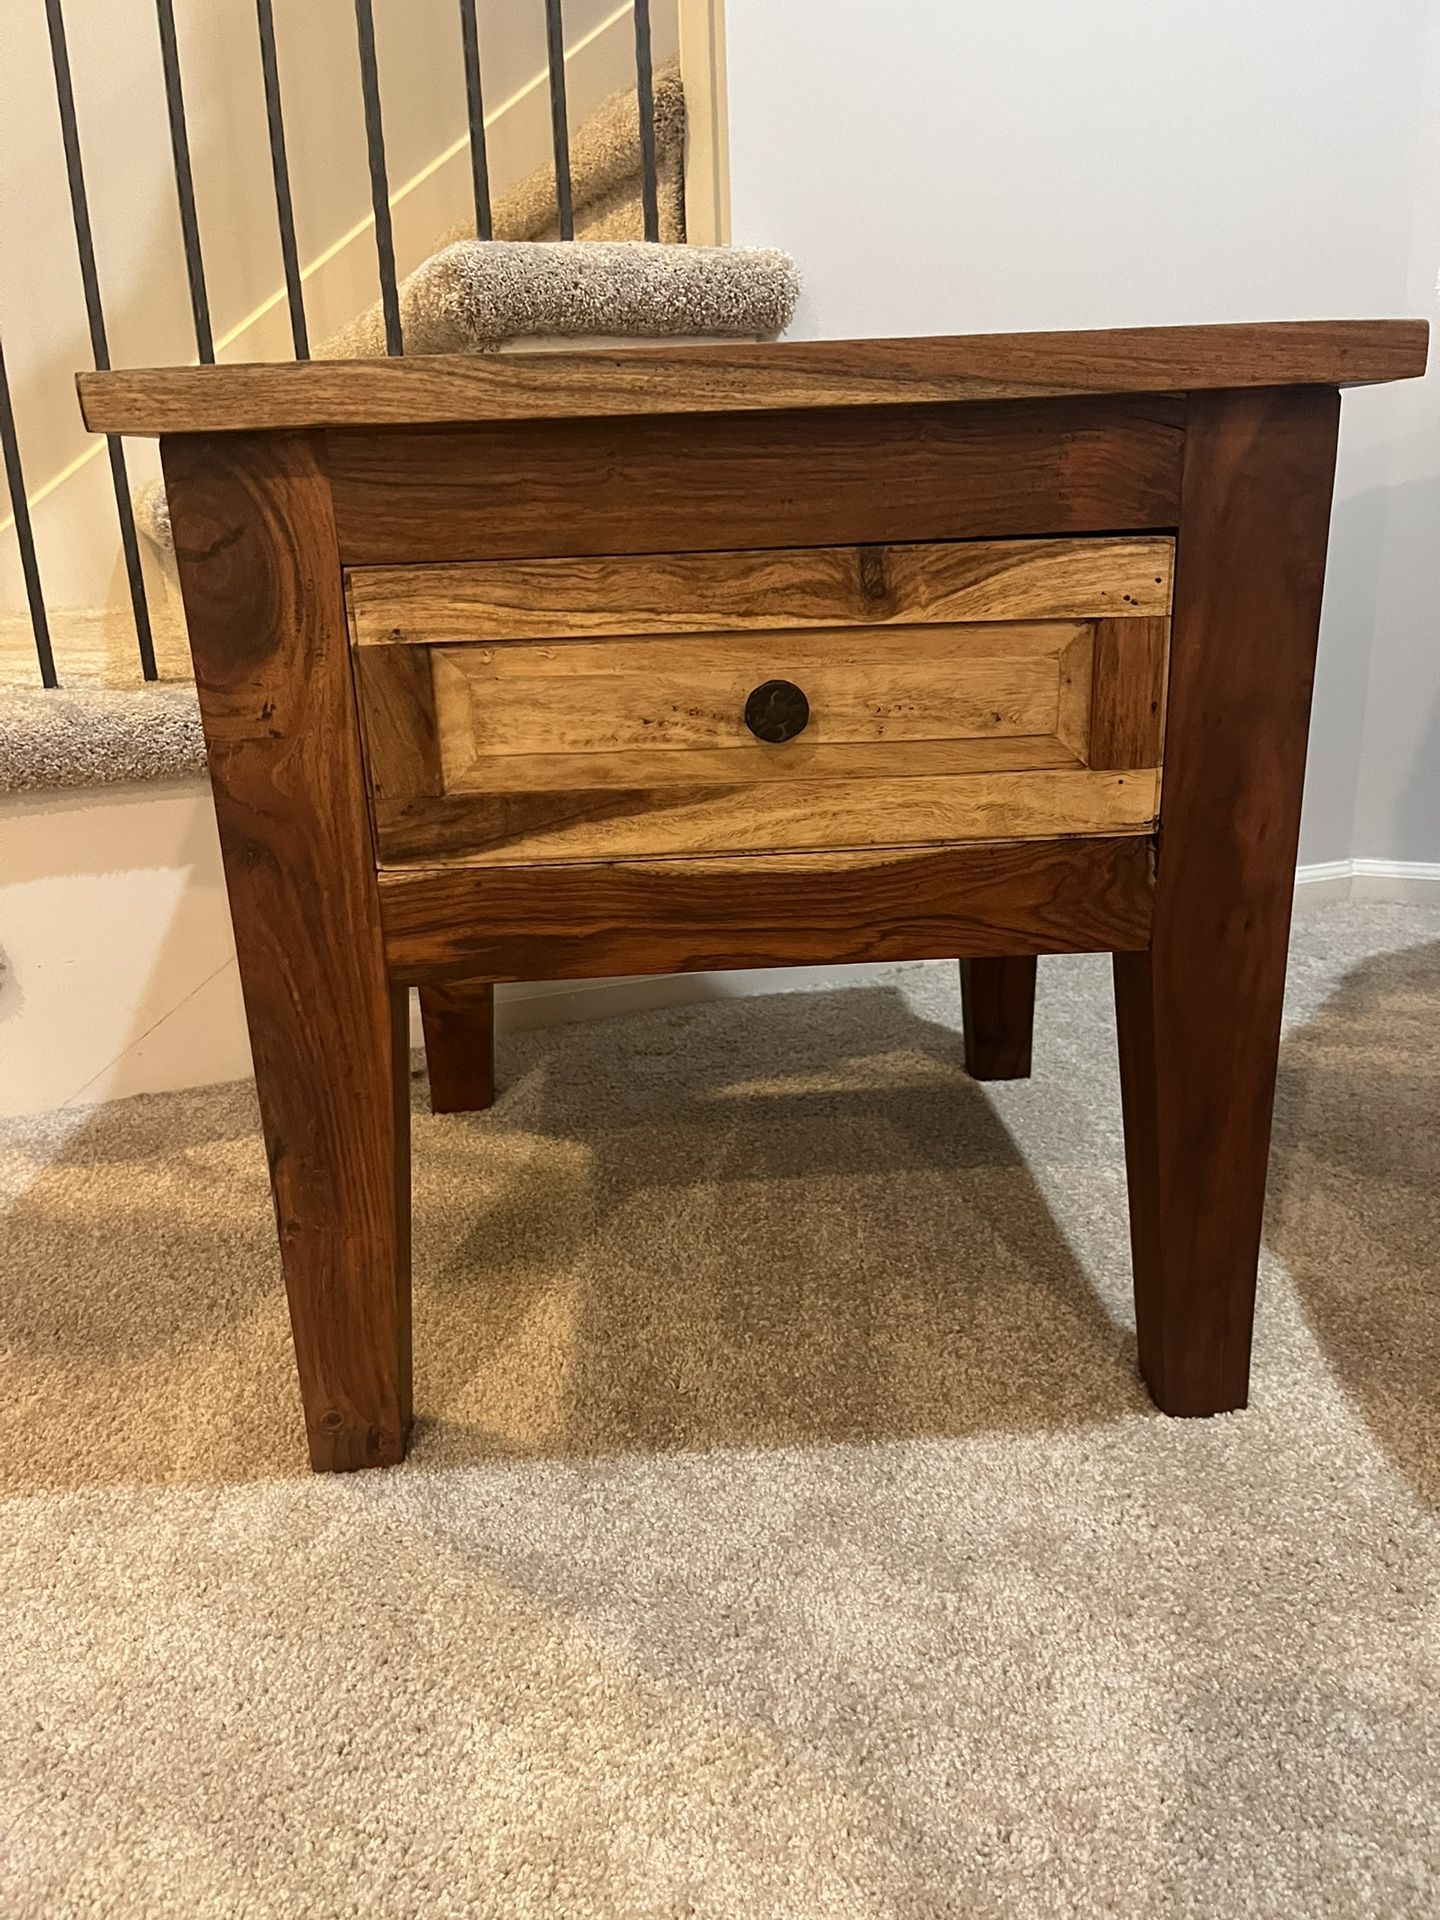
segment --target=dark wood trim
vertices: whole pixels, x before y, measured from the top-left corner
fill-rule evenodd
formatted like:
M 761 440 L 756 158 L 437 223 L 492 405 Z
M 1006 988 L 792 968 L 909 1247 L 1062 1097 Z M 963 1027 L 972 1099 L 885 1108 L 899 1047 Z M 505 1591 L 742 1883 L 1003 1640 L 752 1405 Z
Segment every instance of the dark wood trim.
M 309 436 L 236 436 L 171 439 L 164 447 L 165 473 L 249 1027 L 311 1454 L 316 1469 L 357 1468 L 401 1459 L 411 1418 L 409 1187 L 409 1056 L 405 993 L 389 981 L 382 945 L 334 523 L 319 444 Z
M 1183 399 L 1121 397 L 1037 401 L 963 408 L 934 406 L 623 420 L 572 420 L 425 430 L 337 432 L 329 437 L 329 462 L 342 555 L 348 565 L 402 564 L 1099 533 L 1171 529 L 1177 524 L 1185 410 Z
M 1120 771 L 1155 767 L 1161 763 L 1165 679 L 1169 624 L 1165 618 L 1101 619 L 1095 622 L 1087 764 L 1093 768 Z
M 1150 951 L 1117 954 L 1115 970 L 1140 1365 L 1158 1405 L 1173 1414 L 1211 1414 L 1244 1406 L 1313 674 L 1328 533 L 1339 408 L 1336 392 L 1292 390 L 1200 396 L 1192 407 L 1178 548 L 1154 928 Z
M 494 987 L 487 982 L 451 981 L 420 988 L 419 997 L 427 1061 L 431 1110 L 437 1114 L 487 1110 L 494 1102 Z
M 419 985 L 449 978 L 552 979 L 749 967 L 1041 952 L 1108 951 L 1143 947 L 1149 938 L 1153 848 L 1147 836 L 981 843 L 939 848 L 499 868 L 457 867 L 381 873 L 378 884 L 389 964 L 396 979 Z
M 962 960 L 960 964 L 966 1072 L 979 1081 L 1027 1079 L 1031 1073 L 1037 962 L 1034 955 Z
M 579 351 L 133 370 L 81 374 L 77 383 L 84 422 L 93 431 L 135 434 L 453 423 L 473 420 L 859 407 L 923 401 L 970 402 L 1085 393 L 1170 392 L 1288 384 L 1350 385 L 1420 376 L 1425 371 L 1428 329 L 1424 319 L 1365 319 L 838 341 L 795 341 Z

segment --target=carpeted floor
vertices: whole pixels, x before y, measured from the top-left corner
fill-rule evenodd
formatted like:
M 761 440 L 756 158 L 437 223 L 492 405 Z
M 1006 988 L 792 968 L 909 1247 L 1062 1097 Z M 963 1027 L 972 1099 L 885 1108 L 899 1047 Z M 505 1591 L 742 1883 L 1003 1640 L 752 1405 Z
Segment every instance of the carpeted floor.
M 723 1003 L 512 1038 L 493 1116 L 416 1120 L 418 1440 L 407 1468 L 333 1480 L 305 1473 L 260 1146 L 248 1087 L 140 1100 L 17 1127 L 2 1169 L 5 1350 L 0 1908 L 7 1916 L 445 1916 L 931 1920 L 931 1916 L 1321 1917 L 1434 1915 L 1440 1905 L 1440 909 L 1329 906 L 1299 920 L 1250 1413 L 1180 1424 L 1154 1415 L 1133 1376 L 1118 1105 L 1105 963 L 1044 962 L 1034 1082 L 985 1093 L 962 1076 L 953 969 L 894 969 L 861 991 Z

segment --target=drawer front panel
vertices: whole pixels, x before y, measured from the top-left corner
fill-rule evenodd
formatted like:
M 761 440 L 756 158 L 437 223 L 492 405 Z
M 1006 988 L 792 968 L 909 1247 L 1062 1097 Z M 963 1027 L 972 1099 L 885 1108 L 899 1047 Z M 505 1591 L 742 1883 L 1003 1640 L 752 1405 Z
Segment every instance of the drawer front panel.
M 1172 553 L 1169 539 L 1143 538 L 989 541 L 586 557 L 565 560 L 499 561 L 463 566 L 357 568 L 347 578 L 354 637 L 360 644 L 461 642 L 741 631 L 854 624 L 1023 620 L 1169 613 Z
M 1060 676 L 1067 649 L 1086 632 L 1079 624 L 1015 624 L 930 629 L 922 649 L 905 630 L 823 630 L 767 634 L 441 648 L 432 653 L 444 786 L 493 790 L 510 756 L 603 754 L 626 759 L 629 784 L 647 784 L 649 761 L 668 751 L 733 749 L 750 761 L 798 771 L 808 747 L 1052 733 L 1057 721 Z M 748 695 L 758 686 L 777 677 L 802 687 L 811 717 L 783 756 L 748 729 L 744 716 Z M 737 762 L 735 778 L 753 777 Z
M 955 840 L 1145 831 L 1158 814 L 1161 721 L 1172 554 L 1169 540 L 1145 538 L 681 555 L 351 573 L 347 581 L 380 863 L 513 863 L 922 844 Z M 763 740 L 746 720 L 749 695 L 771 681 L 788 683 L 793 738 Z

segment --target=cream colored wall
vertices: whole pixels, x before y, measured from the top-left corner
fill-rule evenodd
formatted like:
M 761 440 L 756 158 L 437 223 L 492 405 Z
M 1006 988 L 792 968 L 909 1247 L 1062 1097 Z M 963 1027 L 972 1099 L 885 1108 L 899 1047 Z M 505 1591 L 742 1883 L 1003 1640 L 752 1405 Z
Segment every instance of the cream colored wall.
M 125 590 L 107 465 L 74 406 L 73 373 L 90 359 L 41 3 L 7 7 L 5 59 L 0 66 L 0 314 L 47 597 L 57 608 L 125 607 Z M 194 359 L 194 343 L 166 124 L 153 0 L 66 0 L 66 18 L 111 351 L 115 364 L 166 364 Z M 253 0 L 177 0 L 177 23 L 210 306 L 220 358 L 287 358 L 291 350 L 271 181 Z M 378 296 L 352 0 L 274 0 L 288 144 L 312 341 L 332 332 Z M 377 50 L 399 265 L 405 272 L 472 211 L 463 73 L 456 0 L 376 0 Z M 542 0 L 478 0 L 492 178 L 500 192 L 551 154 Z M 610 90 L 634 83 L 633 13 L 614 0 L 566 0 L 567 88 L 573 125 Z M 13 530 L 0 533 L 0 616 L 25 606 Z M 672 57 L 677 43 L 675 0 L 652 6 L 656 62 Z M 135 441 L 126 450 L 137 479 L 156 472 L 153 446 Z

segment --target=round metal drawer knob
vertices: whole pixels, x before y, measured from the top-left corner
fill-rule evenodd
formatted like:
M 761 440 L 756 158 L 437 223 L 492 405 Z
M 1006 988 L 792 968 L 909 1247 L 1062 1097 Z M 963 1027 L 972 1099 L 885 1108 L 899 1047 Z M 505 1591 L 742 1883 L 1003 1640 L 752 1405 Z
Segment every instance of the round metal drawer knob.
M 747 728 L 761 741 L 771 744 L 780 744 L 791 740 L 804 730 L 810 717 L 809 703 L 803 691 L 791 682 L 773 678 L 756 687 L 747 698 L 743 716 Z

